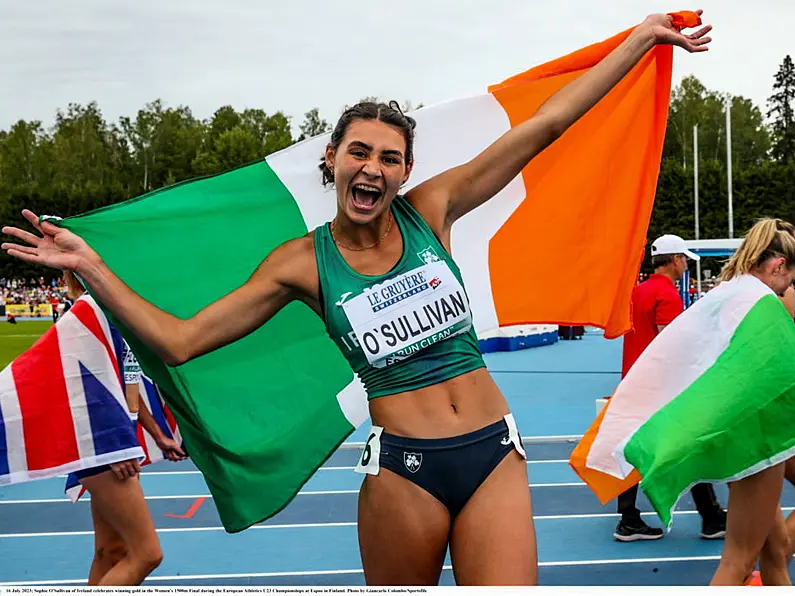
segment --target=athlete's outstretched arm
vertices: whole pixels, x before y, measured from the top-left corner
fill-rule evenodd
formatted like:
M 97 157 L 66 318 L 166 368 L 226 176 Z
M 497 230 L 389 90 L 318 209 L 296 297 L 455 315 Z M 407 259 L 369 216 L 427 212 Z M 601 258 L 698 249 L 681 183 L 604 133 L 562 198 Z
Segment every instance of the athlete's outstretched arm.
M 273 251 L 242 286 L 204 308 L 189 319 L 181 319 L 162 310 L 139 296 L 111 271 L 94 250 L 78 235 L 47 222 L 40 223 L 36 215 L 26 209 L 22 214 L 40 232 L 41 236 L 13 227 L 6 227 L 1 231 L 28 244 L 3 243 L 2 248 L 10 255 L 29 262 L 74 272 L 86 283 L 98 300 L 151 349 L 169 365 L 175 366 L 228 344 L 254 331 L 266 322 L 290 301 L 304 297 L 303 286 L 300 276 L 309 277 L 306 272 L 314 266 L 311 250 L 307 251 L 308 238 L 301 238 L 285 243 Z
M 433 217 L 443 227 L 449 229 L 453 222 L 495 195 L 520 173 L 526 165 L 604 97 L 640 60 L 656 44 L 678 45 L 690 52 L 700 52 L 708 49 L 710 26 L 706 26 L 690 35 L 683 34 L 673 25 L 672 17 L 662 14 L 650 15 L 641 25 L 637 26 L 621 44 L 598 64 L 550 97 L 531 118 L 509 131 L 469 162 L 445 172 L 427 181 L 412 191 L 421 209 L 427 199 L 444 210 L 444 223 Z

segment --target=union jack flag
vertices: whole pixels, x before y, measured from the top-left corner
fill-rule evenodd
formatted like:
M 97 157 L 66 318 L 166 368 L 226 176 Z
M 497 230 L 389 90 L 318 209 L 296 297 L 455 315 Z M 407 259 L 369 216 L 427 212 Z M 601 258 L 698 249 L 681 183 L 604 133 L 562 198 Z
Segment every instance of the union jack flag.
M 139 408 L 146 407 L 160 428 L 167 437 L 175 440 L 185 452 L 184 445 L 175 420 L 172 414 L 165 403 L 157 386 L 148 377 L 141 375 L 138 385 L 139 391 Z M 165 455 L 149 432 L 133 417 L 130 423 L 135 431 L 137 440 L 144 452 L 144 457 L 139 465 L 143 466 L 165 460 Z M 65 487 L 65 493 L 72 502 L 77 502 L 86 491 L 75 474 L 70 474 L 67 479 Z
M 119 366 L 123 343 L 121 335 L 109 322 L 93 299 L 86 294 L 28 350 L 19 356 L 0 373 L 0 485 L 40 479 L 135 458 L 143 460 L 145 455 L 132 426 L 124 392 L 124 385 Z

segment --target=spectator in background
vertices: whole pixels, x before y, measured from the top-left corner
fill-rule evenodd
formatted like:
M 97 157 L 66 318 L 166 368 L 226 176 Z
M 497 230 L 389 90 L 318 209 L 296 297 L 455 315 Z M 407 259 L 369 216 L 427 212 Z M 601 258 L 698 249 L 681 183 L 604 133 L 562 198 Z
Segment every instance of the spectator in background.
M 52 295 L 49 300 L 49 303 L 51 307 L 51 312 L 53 320 L 53 323 L 56 323 L 59 317 L 59 310 L 58 308 L 60 304 L 60 299 L 54 295 Z
M 673 235 L 664 235 L 654 242 L 651 249 L 652 261 L 655 271 L 646 281 L 634 287 L 631 300 L 633 329 L 624 336 L 622 371 L 622 379 L 641 354 L 659 333 L 683 311 L 682 300 L 674 284 L 681 280 L 688 266 L 688 257 L 698 261 L 698 256 L 688 250 L 683 239 Z M 614 539 L 625 542 L 663 538 L 663 530 L 646 524 L 642 519 L 636 504 L 638 489 L 636 485 L 619 495 L 617 508 L 621 518 L 614 533 Z M 726 513 L 717 501 L 712 484 L 697 484 L 690 490 L 697 509 L 702 518 L 701 537 L 705 539 L 719 539 L 726 535 Z
M 37 305 L 51 304 L 53 311 L 53 319 L 56 320 L 56 314 L 61 310 L 60 305 L 62 304 L 67 291 L 66 287 L 54 280 L 50 285 L 42 277 L 39 281 L 31 280 L 33 284 L 26 283 L 25 280 L 0 278 L 0 304 L 11 305 L 28 305 L 30 315 L 40 317 L 42 312 L 35 309 Z

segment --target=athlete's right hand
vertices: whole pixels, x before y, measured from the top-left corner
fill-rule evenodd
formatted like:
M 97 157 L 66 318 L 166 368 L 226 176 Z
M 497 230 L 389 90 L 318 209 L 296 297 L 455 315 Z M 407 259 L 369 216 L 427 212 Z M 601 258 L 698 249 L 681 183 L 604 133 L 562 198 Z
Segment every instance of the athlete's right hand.
M 3 243 L 0 247 L 11 256 L 33 263 L 63 270 L 79 271 L 81 267 L 93 262 L 99 261 L 99 256 L 88 245 L 83 239 L 68 230 L 56 226 L 47 222 L 40 223 L 38 216 L 28 210 L 23 210 L 22 215 L 41 233 L 41 237 L 16 227 L 3 227 L 2 233 L 14 237 L 32 246 L 9 243 Z
M 137 459 L 132 459 L 124 461 L 110 464 L 110 467 L 116 476 L 118 480 L 122 481 L 137 476 L 140 471 L 140 466 Z
M 155 439 L 158 447 L 162 451 L 167 459 L 171 461 L 181 461 L 187 458 L 187 456 L 182 450 L 179 444 L 173 439 L 164 436 Z

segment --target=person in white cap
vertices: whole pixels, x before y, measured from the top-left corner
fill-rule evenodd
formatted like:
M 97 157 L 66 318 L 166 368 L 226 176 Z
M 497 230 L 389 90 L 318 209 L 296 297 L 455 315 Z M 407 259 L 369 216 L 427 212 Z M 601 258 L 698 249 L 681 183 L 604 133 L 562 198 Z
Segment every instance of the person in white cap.
M 622 379 L 641 354 L 659 333 L 683 311 L 683 303 L 674 283 L 681 279 L 688 267 L 688 259 L 699 260 L 699 256 L 688 250 L 683 239 L 674 235 L 663 235 L 652 244 L 651 251 L 654 273 L 634 288 L 631 300 L 633 329 L 624 336 L 622 371 Z M 614 533 L 614 539 L 625 542 L 663 538 L 663 529 L 648 526 L 642 519 L 636 504 L 638 485 L 618 496 L 617 508 L 621 518 Z M 726 515 L 716 498 L 711 484 L 698 484 L 690 490 L 696 507 L 702 518 L 702 528 L 701 537 L 707 539 L 718 539 L 725 536 Z

